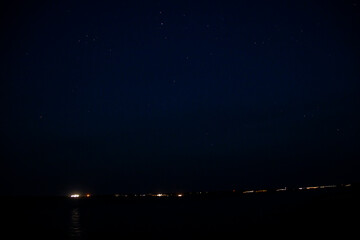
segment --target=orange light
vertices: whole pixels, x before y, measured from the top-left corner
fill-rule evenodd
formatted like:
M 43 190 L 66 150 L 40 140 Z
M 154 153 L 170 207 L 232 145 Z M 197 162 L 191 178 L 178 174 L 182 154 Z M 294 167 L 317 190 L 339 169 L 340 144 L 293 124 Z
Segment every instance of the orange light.
M 86 194 L 86 197 L 90 198 L 88 197 L 92 196 L 90 194 Z
M 257 190 L 256 193 L 267 192 L 267 190 Z

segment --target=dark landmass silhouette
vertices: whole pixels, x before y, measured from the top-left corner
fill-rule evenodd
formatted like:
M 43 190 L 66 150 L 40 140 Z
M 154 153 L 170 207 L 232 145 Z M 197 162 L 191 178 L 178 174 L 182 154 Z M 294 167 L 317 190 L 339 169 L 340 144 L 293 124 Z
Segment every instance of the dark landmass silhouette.
M 11 233 L 14 238 L 21 237 L 32 237 L 54 239 L 114 239 L 118 238 L 137 239 L 143 238 L 150 239 L 203 239 L 207 238 L 232 239 L 252 236 L 253 237 L 333 237 L 349 238 L 355 233 L 359 222 L 357 218 L 360 212 L 358 204 L 360 193 L 358 184 L 340 184 L 333 187 L 314 186 L 302 188 L 272 189 L 244 190 L 209 192 L 177 193 L 159 193 L 144 195 L 115 195 L 85 196 L 74 199 L 67 197 L 12 197 L 2 198 L 1 211 L 3 233 Z

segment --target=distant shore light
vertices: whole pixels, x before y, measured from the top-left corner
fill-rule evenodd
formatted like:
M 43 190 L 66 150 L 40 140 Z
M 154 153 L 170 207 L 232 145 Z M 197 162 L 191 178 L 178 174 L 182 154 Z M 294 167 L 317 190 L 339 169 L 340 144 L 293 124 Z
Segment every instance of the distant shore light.
M 250 193 L 254 193 L 254 190 L 250 190 L 242 192 L 245 194 Z
M 78 194 L 73 194 L 69 196 L 72 198 L 79 198 L 81 196 Z

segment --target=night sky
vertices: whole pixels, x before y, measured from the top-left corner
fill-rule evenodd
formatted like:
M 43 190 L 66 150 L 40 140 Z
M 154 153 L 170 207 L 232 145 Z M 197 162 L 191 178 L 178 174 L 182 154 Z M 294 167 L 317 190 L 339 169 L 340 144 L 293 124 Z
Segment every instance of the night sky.
M 0 72 L 0 195 L 34 195 L 65 194 L 74 191 L 97 193 L 138 193 L 162 191 L 196 191 L 359 182 L 360 175 L 360 1 L 264 1 L 130 1 L 6 1 L 1 3 Z

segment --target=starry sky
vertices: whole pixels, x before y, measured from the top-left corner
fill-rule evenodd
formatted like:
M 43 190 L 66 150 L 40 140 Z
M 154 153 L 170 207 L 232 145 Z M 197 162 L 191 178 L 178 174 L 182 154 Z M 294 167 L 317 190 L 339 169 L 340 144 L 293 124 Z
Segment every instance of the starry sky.
M 162 191 L 188 191 L 343 183 L 359 181 L 360 160 L 360 33 L 360 1 L 318 1 L 314 0 L 294 1 L 185 1 L 125 1 L 5 1 L 1 3 L 0 74 L 0 183 L 2 194 L 27 195 L 66 194 L 71 191 L 101 193 L 136 193 Z

